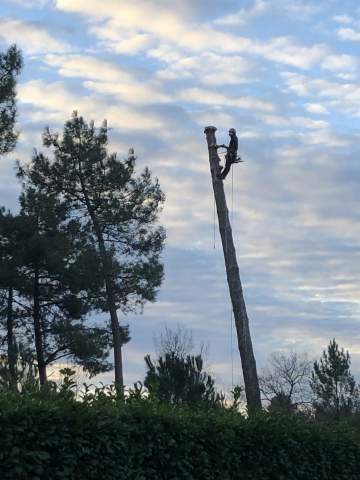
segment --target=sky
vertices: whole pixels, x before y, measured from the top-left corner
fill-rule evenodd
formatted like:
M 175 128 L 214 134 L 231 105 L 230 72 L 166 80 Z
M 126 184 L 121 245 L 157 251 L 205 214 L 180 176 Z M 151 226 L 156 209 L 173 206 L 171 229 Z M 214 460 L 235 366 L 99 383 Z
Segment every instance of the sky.
M 196 345 L 207 345 L 207 366 L 223 390 L 241 382 L 241 371 L 235 333 L 231 325 L 231 308 L 217 223 L 214 242 L 214 205 L 204 126 L 215 124 L 218 143 L 228 143 L 228 128 L 236 127 L 243 163 L 235 165 L 224 182 L 258 370 L 264 368 L 271 352 L 307 351 L 310 358 L 318 358 L 332 337 L 351 352 L 352 370 L 360 380 L 360 212 L 359 208 L 360 154 L 360 8 L 357 0 L 222 0 L 183 0 L 179 2 L 160 0 L 0 0 L 0 49 L 14 42 L 23 50 L 24 68 L 18 83 L 18 127 L 20 134 L 17 150 L 0 161 L 0 204 L 15 209 L 20 188 L 14 176 L 14 160 L 28 161 L 35 147 L 41 150 L 41 133 L 46 125 L 59 132 L 73 110 L 99 125 L 106 118 L 110 129 L 111 149 L 124 159 L 130 146 L 136 150 L 138 170 L 148 165 L 167 196 L 161 220 L 168 233 L 164 252 L 165 278 L 155 303 L 146 305 L 142 314 L 119 315 L 122 322 L 130 324 L 131 341 L 124 349 L 124 374 L 127 385 L 143 378 L 145 370 L 143 356 L 154 351 L 154 339 L 165 328 L 191 328 Z M 99 378 L 111 383 L 112 373 Z

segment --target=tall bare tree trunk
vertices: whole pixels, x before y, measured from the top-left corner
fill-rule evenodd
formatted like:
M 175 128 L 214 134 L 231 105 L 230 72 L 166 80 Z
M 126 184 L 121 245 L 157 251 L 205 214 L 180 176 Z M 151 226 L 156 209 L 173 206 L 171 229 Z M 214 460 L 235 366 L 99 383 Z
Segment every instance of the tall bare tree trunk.
M 217 177 L 220 173 L 219 164 L 220 160 L 217 153 L 215 132 L 217 127 L 207 126 L 205 130 L 209 153 L 209 158 L 213 187 L 218 216 L 219 226 L 223 249 L 228 282 L 238 340 L 238 345 L 241 359 L 247 402 L 248 407 L 250 411 L 261 408 L 261 403 L 260 392 L 255 359 L 253 351 L 249 327 L 249 323 L 241 283 L 232 233 L 223 185 L 223 181 Z

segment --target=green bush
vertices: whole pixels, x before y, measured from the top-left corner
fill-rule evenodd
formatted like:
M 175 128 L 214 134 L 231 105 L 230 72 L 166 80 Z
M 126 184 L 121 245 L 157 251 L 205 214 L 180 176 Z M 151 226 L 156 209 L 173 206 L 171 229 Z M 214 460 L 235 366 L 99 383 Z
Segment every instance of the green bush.
M 49 398 L 5 396 L 0 399 L 0 480 L 55 480 L 59 479 L 92 480 L 124 479 L 139 480 L 163 479 L 182 480 L 272 479 L 277 480 L 316 480 L 325 479 L 348 480 L 360 478 L 360 445 L 357 427 L 343 424 L 317 424 L 301 418 L 264 414 L 248 419 L 233 411 L 211 410 L 192 410 L 182 407 L 171 407 L 136 399 L 130 402 L 99 400 L 81 402 L 53 397 Z

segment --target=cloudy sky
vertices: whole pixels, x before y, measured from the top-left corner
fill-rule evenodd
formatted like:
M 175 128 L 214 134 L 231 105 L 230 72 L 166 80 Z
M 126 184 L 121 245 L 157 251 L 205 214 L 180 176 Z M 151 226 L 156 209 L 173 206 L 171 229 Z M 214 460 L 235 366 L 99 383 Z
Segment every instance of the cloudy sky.
M 217 232 L 214 249 L 213 198 L 203 126 L 216 125 L 218 143 L 228 142 L 228 127 L 237 128 L 241 154 L 246 163 L 235 166 L 225 182 L 228 204 L 232 212 L 233 230 L 258 367 L 265 366 L 268 355 L 275 350 L 309 352 L 310 357 L 318 355 L 333 336 L 352 354 L 353 370 L 360 377 L 360 212 L 359 208 L 360 154 L 360 8 L 357 0 L 184 0 L 177 2 L 158 0 L 0 0 L 0 48 L 15 42 L 23 50 L 25 63 L 18 87 L 20 140 L 16 152 L 0 161 L 0 203 L 14 208 L 19 189 L 14 176 L 14 159 L 29 160 L 33 148 L 42 146 L 40 136 L 45 124 L 59 130 L 74 110 L 99 124 L 105 117 L 111 129 L 111 148 L 124 157 L 132 145 L 138 156 L 138 166 L 148 165 L 158 178 L 168 198 L 161 218 L 168 235 L 164 259 L 166 276 L 156 303 L 145 307 L 143 315 L 130 315 L 122 320 L 130 324 L 132 340 L 124 350 L 125 381 L 129 383 L 143 377 L 143 355 L 154 350 L 153 338 L 167 325 L 174 328 L 178 324 L 192 329 L 195 342 L 208 344 L 208 365 L 223 389 L 231 385 L 231 350 L 234 358 L 234 382 L 238 384 L 241 373 L 235 338 L 231 349 L 231 311 L 220 241 Z

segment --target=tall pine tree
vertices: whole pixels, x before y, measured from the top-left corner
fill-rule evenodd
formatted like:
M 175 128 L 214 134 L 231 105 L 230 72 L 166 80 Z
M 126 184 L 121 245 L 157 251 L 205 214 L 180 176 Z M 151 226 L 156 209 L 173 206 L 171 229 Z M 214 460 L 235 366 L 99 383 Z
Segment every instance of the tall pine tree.
M 88 233 L 89 241 L 96 250 L 101 266 L 99 271 L 101 288 L 92 292 L 98 309 L 109 313 L 114 351 L 115 381 L 118 387 L 123 387 L 122 346 L 128 339 L 127 327 L 119 325 L 118 309 L 127 312 L 143 306 L 146 301 L 154 301 L 157 289 L 160 285 L 163 277 L 163 268 L 160 257 L 165 237 L 164 229 L 157 224 L 159 211 L 164 201 L 164 195 L 160 188 L 158 181 L 153 179 L 148 168 L 144 169 L 139 176 L 135 176 L 135 157 L 132 152 L 124 161 L 119 160 L 115 154 L 109 154 L 107 150 L 108 138 L 108 129 L 105 121 L 100 129 L 95 129 L 93 122 L 87 123 L 75 112 L 72 118 L 65 124 L 62 136 L 52 133 L 47 129 L 44 134 L 44 145 L 53 148 L 54 158 L 52 162 L 39 162 L 38 174 L 32 178 L 33 183 L 39 186 L 50 186 L 51 190 L 64 198 L 73 218 L 77 218 Z

